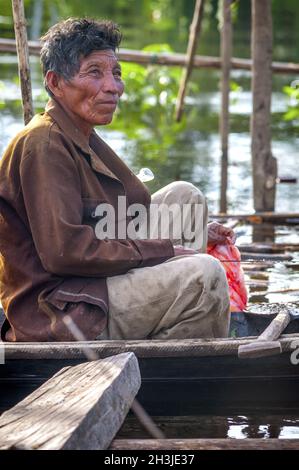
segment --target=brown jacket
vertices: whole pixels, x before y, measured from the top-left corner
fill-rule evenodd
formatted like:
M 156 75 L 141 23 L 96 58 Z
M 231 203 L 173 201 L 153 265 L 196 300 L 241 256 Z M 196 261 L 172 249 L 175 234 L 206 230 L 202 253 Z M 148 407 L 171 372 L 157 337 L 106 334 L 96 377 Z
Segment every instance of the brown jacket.
M 0 296 L 7 320 L 2 331 L 2 338 L 11 341 L 60 341 L 73 339 L 62 320 L 66 314 L 70 314 L 87 339 L 93 339 L 105 328 L 108 305 L 106 277 L 122 274 L 133 268 L 158 264 L 173 256 L 173 247 L 169 240 L 100 240 L 96 238 L 94 228 L 97 221 L 94 212 L 99 203 L 105 202 L 117 207 L 117 196 L 126 196 L 127 204 L 140 203 L 149 206 L 150 196 L 146 188 L 106 143 L 93 132 L 89 140 L 77 129 L 67 114 L 57 102 L 50 100 L 43 114 L 36 115 L 26 127 L 11 141 L 0 163 Z

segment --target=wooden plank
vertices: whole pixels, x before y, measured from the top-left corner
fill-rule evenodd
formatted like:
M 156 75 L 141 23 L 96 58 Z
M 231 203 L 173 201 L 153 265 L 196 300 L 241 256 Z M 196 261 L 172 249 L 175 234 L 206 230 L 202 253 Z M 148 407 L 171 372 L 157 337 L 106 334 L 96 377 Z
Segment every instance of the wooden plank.
M 299 446 L 299 439 L 228 439 L 166 439 L 162 440 L 144 439 L 115 439 L 108 450 L 187 450 L 256 450 L 298 450 Z
M 121 61 L 138 63 L 143 65 L 154 64 L 169 66 L 186 66 L 186 54 L 176 53 L 171 54 L 161 53 L 152 53 L 121 48 L 118 53 L 118 56 Z M 221 59 L 218 57 L 195 55 L 193 63 L 193 68 L 206 68 L 221 69 Z M 272 71 L 277 73 L 297 75 L 299 72 L 299 64 L 290 62 L 280 62 L 274 61 L 272 64 Z M 232 58 L 231 63 L 231 68 L 237 70 L 246 70 L 250 71 L 252 67 L 252 60 L 240 58 Z M 15 41 L 12 39 L 0 38 L 0 52 L 16 53 L 16 48 Z M 40 54 L 40 43 L 37 41 L 28 41 L 29 49 L 30 54 L 37 56 Z
M 133 352 L 136 356 L 141 358 L 182 357 L 189 356 L 193 357 L 212 356 L 219 356 L 236 355 L 239 344 L 245 344 L 252 341 L 256 337 L 239 338 L 199 339 L 163 340 L 132 340 L 128 341 L 122 340 L 76 342 L 20 343 L 4 343 L 6 360 L 43 359 L 85 359 L 85 354 L 84 350 L 87 346 L 95 351 L 99 358 L 101 358 L 125 352 Z M 299 339 L 299 333 L 281 335 L 281 342 L 283 351 L 292 351 L 292 341 Z
M 140 374 L 137 360 L 133 353 L 126 353 L 100 360 L 88 362 L 72 367 L 64 368 L 29 396 L 1 416 L 0 421 L 0 449 L 37 449 L 41 450 L 62 449 L 106 449 L 122 424 L 141 383 Z

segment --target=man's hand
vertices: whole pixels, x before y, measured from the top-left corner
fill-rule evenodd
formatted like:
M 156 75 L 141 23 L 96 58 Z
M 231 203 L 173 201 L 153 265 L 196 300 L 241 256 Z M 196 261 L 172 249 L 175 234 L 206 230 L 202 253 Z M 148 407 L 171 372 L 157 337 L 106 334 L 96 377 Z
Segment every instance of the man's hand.
M 184 246 L 178 245 L 174 245 L 174 256 L 187 255 L 198 254 L 198 252 L 194 250 L 189 248 L 185 248 Z
M 211 246 L 218 244 L 224 244 L 229 240 L 233 243 L 234 243 L 236 239 L 236 235 L 234 231 L 231 229 L 222 225 L 217 222 L 212 222 L 207 225 L 208 229 L 208 245 Z

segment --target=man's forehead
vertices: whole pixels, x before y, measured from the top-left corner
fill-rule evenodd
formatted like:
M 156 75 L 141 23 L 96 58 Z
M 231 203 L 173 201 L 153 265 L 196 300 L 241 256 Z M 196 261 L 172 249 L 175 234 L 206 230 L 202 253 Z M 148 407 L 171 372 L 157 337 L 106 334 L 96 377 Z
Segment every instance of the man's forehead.
M 87 66 L 92 63 L 102 63 L 107 62 L 107 59 L 110 63 L 111 61 L 118 65 L 118 59 L 115 53 L 112 49 L 108 49 L 106 50 L 94 51 L 86 57 L 81 61 L 81 65 Z

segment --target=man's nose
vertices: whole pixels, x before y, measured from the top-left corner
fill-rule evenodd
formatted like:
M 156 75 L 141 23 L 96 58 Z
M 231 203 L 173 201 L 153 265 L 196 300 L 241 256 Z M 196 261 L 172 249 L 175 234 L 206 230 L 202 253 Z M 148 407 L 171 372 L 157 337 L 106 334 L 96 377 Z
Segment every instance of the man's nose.
M 119 81 L 117 81 L 112 73 L 107 75 L 106 74 L 103 86 L 103 91 L 108 93 L 117 94 L 119 91 Z

